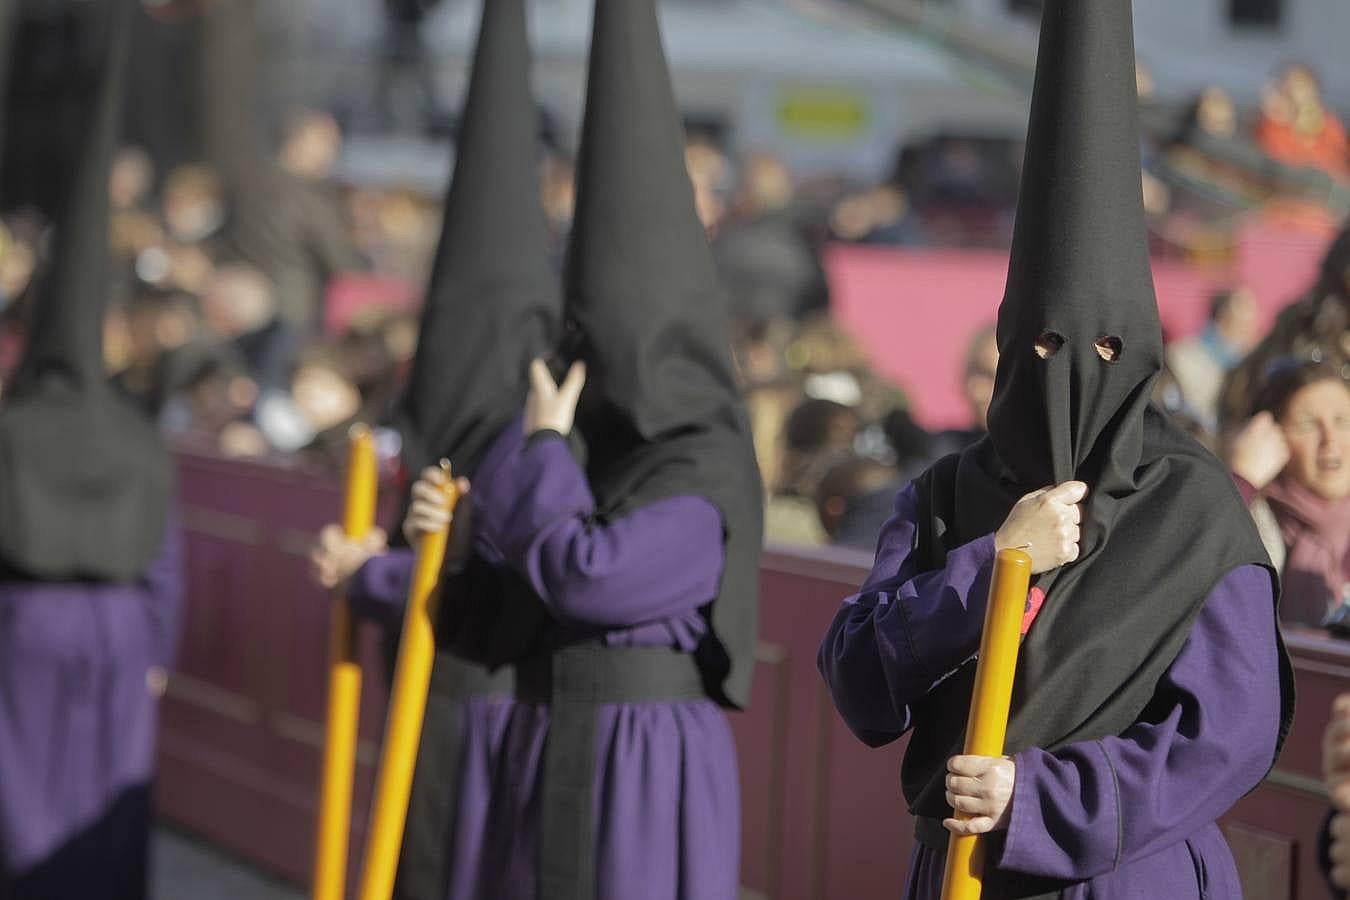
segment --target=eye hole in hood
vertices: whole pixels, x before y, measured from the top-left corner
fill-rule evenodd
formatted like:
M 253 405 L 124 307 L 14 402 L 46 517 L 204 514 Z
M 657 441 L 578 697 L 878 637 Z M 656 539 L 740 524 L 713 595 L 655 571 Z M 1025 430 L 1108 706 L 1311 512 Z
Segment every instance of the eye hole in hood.
M 1066 339 L 1056 332 L 1047 330 L 1038 337 L 1035 343 L 1035 350 L 1038 357 L 1044 360 L 1050 359 L 1065 345 Z
M 1123 349 L 1123 342 L 1119 337 L 1111 335 L 1105 335 L 1098 338 L 1094 345 L 1097 353 L 1102 360 L 1109 364 L 1114 364 L 1120 360 Z

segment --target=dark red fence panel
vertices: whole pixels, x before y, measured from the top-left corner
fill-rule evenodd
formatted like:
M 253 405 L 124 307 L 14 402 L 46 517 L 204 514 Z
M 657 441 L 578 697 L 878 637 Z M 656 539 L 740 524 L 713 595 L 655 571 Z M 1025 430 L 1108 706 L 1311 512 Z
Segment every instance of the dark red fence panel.
M 182 645 L 162 718 L 159 805 L 164 816 L 287 878 L 301 882 L 309 875 L 319 751 L 322 742 L 328 597 L 309 582 L 306 556 L 316 529 L 340 516 L 340 491 L 305 475 L 271 467 L 180 455 L 180 503 L 188 547 L 189 595 Z M 383 711 L 384 678 L 374 634 L 367 634 L 357 808 L 364 810 Z

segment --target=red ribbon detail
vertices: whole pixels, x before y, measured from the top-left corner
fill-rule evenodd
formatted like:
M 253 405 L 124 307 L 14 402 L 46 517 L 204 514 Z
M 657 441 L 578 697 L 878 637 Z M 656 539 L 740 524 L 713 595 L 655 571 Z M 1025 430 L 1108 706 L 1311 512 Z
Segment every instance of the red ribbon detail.
M 1026 635 L 1045 601 L 1045 592 L 1039 587 L 1032 587 L 1029 591 L 1021 628 L 1021 634 Z

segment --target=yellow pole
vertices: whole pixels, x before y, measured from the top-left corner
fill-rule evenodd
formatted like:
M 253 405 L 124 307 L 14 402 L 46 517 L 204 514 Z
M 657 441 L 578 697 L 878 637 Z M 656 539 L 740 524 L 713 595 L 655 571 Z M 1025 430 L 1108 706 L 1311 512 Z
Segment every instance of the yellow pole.
M 348 853 L 348 840 L 362 677 L 349 608 L 345 596 L 336 596 L 331 607 L 328 656 L 329 660 L 328 701 L 311 897 L 315 900 L 343 900 Z M 351 428 L 343 526 L 347 538 L 362 541 L 374 527 L 378 477 L 373 433 L 362 424 Z
M 434 651 L 435 594 L 448 540 L 448 529 L 422 535 L 417 544 L 414 569 L 393 680 L 386 732 L 378 769 L 372 812 L 369 820 L 359 894 L 360 900 L 390 900 L 406 818 L 416 757 L 422 729 Z M 447 462 L 441 462 L 446 475 L 445 502 L 452 511 L 458 498 Z
M 1003 550 L 998 553 L 992 578 L 968 723 L 964 754 L 997 757 L 1003 753 L 1021 630 L 1031 575 L 1031 557 L 1020 550 Z M 977 900 L 981 897 L 983 870 L 983 845 L 978 836 L 952 836 L 949 841 L 941 900 Z

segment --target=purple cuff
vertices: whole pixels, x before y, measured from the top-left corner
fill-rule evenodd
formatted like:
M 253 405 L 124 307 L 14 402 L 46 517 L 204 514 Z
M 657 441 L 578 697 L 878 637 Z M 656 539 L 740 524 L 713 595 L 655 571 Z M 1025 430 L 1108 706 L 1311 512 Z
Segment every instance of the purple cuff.
M 1110 871 L 1120 865 L 1122 848 L 1119 787 L 1111 762 L 1100 742 L 1091 741 L 1072 745 L 1077 764 L 1067 763 L 1036 747 L 1014 755 L 1016 774 L 1007 838 L 999 864 L 1003 869 L 1050 877 L 1089 877 Z M 1091 797 L 1096 803 L 1083 802 Z
M 929 693 L 933 687 L 978 651 L 995 552 L 993 535 L 982 537 L 949 552 L 944 569 L 916 574 L 908 552 L 912 546 L 913 520 L 903 518 L 890 524 L 879 555 L 887 560 L 878 566 L 860 594 L 846 599 L 823 641 L 817 663 L 841 715 L 859 739 L 874 747 L 898 738 L 911 726 L 910 707 Z
M 983 628 L 994 559 L 996 555 L 994 534 L 973 540 L 947 554 L 945 577 L 933 580 L 933 590 L 921 591 L 914 601 L 899 605 L 916 663 L 933 681 L 943 679 L 978 651 Z
M 378 618 L 401 613 L 407 599 L 413 573 L 414 551 L 409 548 L 398 548 L 368 559 L 350 579 L 347 592 L 348 602 L 354 614 L 363 618 Z

